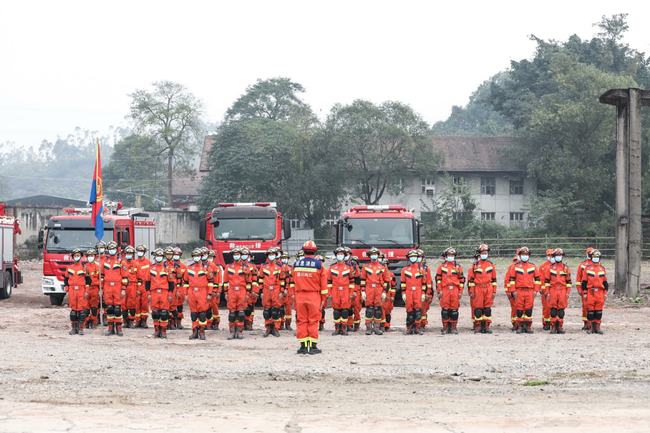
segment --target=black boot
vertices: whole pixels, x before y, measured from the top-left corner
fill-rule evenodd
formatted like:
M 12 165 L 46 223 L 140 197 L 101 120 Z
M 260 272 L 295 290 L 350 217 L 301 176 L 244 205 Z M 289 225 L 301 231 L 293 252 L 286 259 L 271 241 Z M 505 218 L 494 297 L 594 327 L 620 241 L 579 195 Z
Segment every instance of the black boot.
M 324 329 L 324 324 L 321 322 L 319 322 L 319 331 L 323 331 Z
M 116 330 L 115 331 L 116 335 L 122 337 L 123 335 L 122 328 L 122 324 L 118 323 L 115 326 Z
M 307 354 L 308 352 L 307 347 L 305 343 L 306 342 L 301 342 L 300 345 L 299 349 L 297 350 L 297 354 Z
M 280 335 L 278 331 L 275 327 L 275 324 L 271 324 L 270 327 L 271 334 L 275 337 L 280 337 Z
M 335 329 L 332 333 L 331 335 L 334 336 L 339 335 L 340 331 L 339 328 L 339 324 L 337 324 L 339 323 L 335 324 Z
M 263 335 L 264 339 L 265 338 L 272 334 L 271 329 L 271 325 L 266 325 L 265 328 L 265 333 Z
M 189 337 L 190 340 L 194 340 L 199 338 L 199 331 L 198 327 L 192 330 L 192 333 Z
M 232 326 L 230 330 L 230 334 L 228 338 L 226 339 L 231 340 L 236 339 L 236 327 Z
M 480 333 L 481 333 L 485 334 L 487 331 L 486 326 L 486 322 L 485 320 L 481 320 L 480 323 Z
M 236 327 L 235 334 L 235 338 L 238 339 L 243 339 L 243 328 L 241 327 Z
M 198 335 L 200 340 L 206 340 L 205 333 L 205 329 L 202 325 L 202 328 L 201 326 L 198 332 L 200 333 Z
M 320 350 L 317 346 L 317 343 L 311 343 L 310 347 L 309 345 L 309 349 L 308 353 L 311 355 L 318 354 L 322 353 L 321 348 Z
M 373 332 L 377 335 L 383 335 L 383 332 L 381 323 L 373 322 L 374 323 L 373 328 Z
M 69 335 L 73 335 L 77 334 L 77 322 L 75 321 L 71 321 L 71 328 L 69 332 Z
M 111 323 L 113 322 L 109 323 L 108 322 L 108 326 L 107 330 L 104 335 L 106 336 L 110 336 L 115 334 L 115 323 Z

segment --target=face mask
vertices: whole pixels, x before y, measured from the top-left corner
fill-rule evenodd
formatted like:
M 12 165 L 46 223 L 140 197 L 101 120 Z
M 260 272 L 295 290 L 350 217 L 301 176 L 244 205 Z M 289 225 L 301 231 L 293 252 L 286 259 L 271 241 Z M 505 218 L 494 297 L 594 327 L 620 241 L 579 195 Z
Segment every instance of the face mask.
M 173 260 L 177 261 L 180 260 L 180 256 L 178 255 L 173 255 Z
M 280 261 L 284 264 L 288 264 L 289 260 L 286 258 L 284 258 Z
M 116 255 L 117 251 L 116 249 L 111 249 L 107 251 L 109 252 L 108 253 L 111 255 Z
M 74 256 L 73 259 L 75 262 L 79 262 L 81 260 L 81 256 Z
M 487 260 L 488 258 L 488 254 L 481 254 L 480 257 L 483 260 Z
M 547 260 L 552 263 L 555 261 L 555 260 L 553 256 L 547 256 Z
M 161 256 L 156 256 L 155 259 L 155 261 L 159 263 L 163 261 L 163 257 Z
M 344 260 L 345 256 L 340 254 L 339 254 L 337 255 L 336 256 L 336 260 L 340 262 Z
M 233 259 L 236 261 L 239 261 L 241 259 L 241 255 L 237 254 L 238 255 L 233 255 Z
M 521 254 L 520 259 L 523 262 L 527 262 L 529 260 L 529 256 L 527 255 L 522 255 Z
M 99 248 L 98 251 L 99 254 L 105 254 L 105 248 Z
M 418 259 L 418 257 L 411 256 L 410 258 L 409 256 L 409 261 L 412 263 L 416 263 Z
M 372 254 L 374 255 L 370 255 L 370 259 L 373 261 L 376 261 L 378 259 L 378 255 Z
M 271 262 L 275 261 L 276 257 L 275 255 L 269 255 L 268 258 L 269 261 Z
M 207 255 L 203 255 L 199 258 L 203 261 L 204 261 L 208 260 L 208 256 Z
M 455 260 L 455 256 L 447 256 L 446 259 L 447 262 L 454 262 Z
M 421 263 L 423 259 L 421 258 L 423 257 L 417 257 L 417 262 L 420 263 Z
M 242 254 L 241 259 L 245 261 L 246 260 L 248 260 L 249 256 L 247 255 L 243 255 Z
M 142 251 L 138 251 L 137 254 L 137 256 L 141 258 L 142 257 L 143 257 L 145 253 Z
M 95 257 L 93 256 L 89 256 L 88 255 L 87 260 L 89 263 L 93 263 L 95 259 Z
M 345 261 L 349 261 L 351 257 L 350 255 L 345 255 L 344 259 Z
M 133 255 L 132 254 L 128 254 L 126 255 L 125 256 L 126 260 L 131 260 L 133 259 Z
M 599 257 L 593 257 L 592 260 L 592 262 L 597 263 L 599 263 L 600 259 Z
M 556 257 L 554 259 L 556 263 L 558 263 L 562 262 L 563 258 L 563 256 L 554 256 Z
M 193 256 L 192 258 L 195 263 L 198 263 L 201 259 L 201 257 L 199 256 Z

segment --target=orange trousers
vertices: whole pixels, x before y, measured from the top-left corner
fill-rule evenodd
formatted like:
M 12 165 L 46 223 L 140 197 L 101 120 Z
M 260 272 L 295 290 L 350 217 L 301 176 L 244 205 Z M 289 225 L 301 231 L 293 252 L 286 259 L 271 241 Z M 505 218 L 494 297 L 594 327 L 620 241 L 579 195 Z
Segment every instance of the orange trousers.
M 296 334 L 297 338 L 300 342 L 318 342 L 319 334 L 318 335 L 319 323 L 321 316 L 321 295 L 318 291 L 308 292 L 298 291 L 295 295 L 295 306 L 297 318 L 297 330 Z

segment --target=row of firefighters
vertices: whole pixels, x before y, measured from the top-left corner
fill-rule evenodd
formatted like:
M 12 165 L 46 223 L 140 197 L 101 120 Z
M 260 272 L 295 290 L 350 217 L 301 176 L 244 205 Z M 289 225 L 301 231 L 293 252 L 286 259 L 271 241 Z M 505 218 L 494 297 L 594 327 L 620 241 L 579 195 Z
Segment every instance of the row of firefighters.
M 256 267 L 247 248 L 235 248 L 232 252 L 233 262 L 222 268 L 214 262 L 214 252 L 206 248 L 194 248 L 190 265 L 181 261 L 182 252 L 178 247 L 158 248 L 152 253 L 153 263 L 145 257 L 146 246 L 126 247 L 119 255 L 116 242 L 99 243 L 96 250 L 73 250 L 74 263 L 67 268 L 64 282 L 70 305 L 71 334 L 83 334 L 84 327 L 96 327 L 102 298 L 107 335 L 123 335 L 122 326 L 146 328 L 150 311 L 156 337 L 166 338 L 167 328 L 182 329 L 184 302 L 188 301 L 192 326 L 191 339 L 205 339 L 206 328 L 219 329 L 219 303 L 223 291 L 227 302 L 230 339 L 242 339 L 242 331 L 252 329 L 255 303 L 261 295 L 266 335 L 278 336 L 281 329 L 291 330 L 292 309 L 296 309 L 301 353 L 317 353 L 318 331 L 323 329 L 326 302 L 331 299 L 335 329 L 333 335 L 344 335 L 358 330 L 361 322 L 361 310 L 365 306 L 365 333 L 380 335 L 391 327 L 391 316 L 397 291 L 395 275 L 389 270 L 385 256 L 376 247 L 366 251 L 370 261 L 362 265 L 347 247 L 337 247 L 334 252 L 335 262 L 327 268 L 313 241 L 308 241 L 291 265 L 288 254 L 275 247 L 268 250 L 263 264 Z M 406 311 L 406 334 L 421 334 L 428 323 L 427 314 L 435 296 L 441 307 L 442 333 L 457 334 L 460 303 L 465 287 L 469 293 L 474 333 L 491 333 L 492 309 L 497 289 L 496 267 L 489 257 L 489 245 L 481 244 L 476 250 L 474 260 L 466 275 L 456 258 L 456 249 L 448 248 L 442 253 L 443 261 L 433 274 L 422 250 L 412 250 L 407 253 L 408 263 L 401 271 L 400 288 Z M 503 284 L 511 306 L 512 331 L 519 333 L 532 333 L 533 307 L 536 294 L 541 293 L 543 329 L 559 334 L 564 333 L 563 322 L 572 285 L 571 271 L 563 261 L 563 251 L 559 248 L 546 250 L 547 259 L 540 267 L 532 264 L 528 247 L 520 247 L 506 272 Z M 600 326 L 608 286 L 605 268 L 600 262 L 601 252 L 588 247 L 585 259 L 577 268 L 576 287 L 582 299 L 584 330 L 590 333 L 602 333 Z M 310 298 L 306 305 L 297 298 Z

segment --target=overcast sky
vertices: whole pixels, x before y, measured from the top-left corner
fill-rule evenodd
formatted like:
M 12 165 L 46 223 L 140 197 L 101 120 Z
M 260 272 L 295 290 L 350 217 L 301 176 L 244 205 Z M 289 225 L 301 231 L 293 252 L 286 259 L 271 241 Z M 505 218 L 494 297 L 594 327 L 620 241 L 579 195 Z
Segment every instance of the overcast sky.
M 222 2 L 196 1 L 15 1 L 0 2 L 0 142 L 10 140 L 22 145 L 32 145 L 71 132 L 77 127 L 105 132 L 112 126 L 125 125 L 130 92 L 163 78 L 183 83 L 204 102 L 206 121 L 218 122 L 228 107 L 255 79 L 284 76 L 305 85 L 305 99 L 323 119 L 334 102 L 348 103 L 360 97 L 374 101 L 399 100 L 410 104 L 430 123 L 447 118 L 452 105 L 465 105 L 473 89 L 493 74 L 508 67 L 510 61 L 532 56 L 534 45 L 527 35 L 563 40 L 573 33 L 587 39 L 597 31 L 592 25 L 603 15 L 628 12 L 630 29 L 625 40 L 633 47 L 650 54 L 649 1 L 450 1 L 446 2 L 422 1 L 238 1 Z

